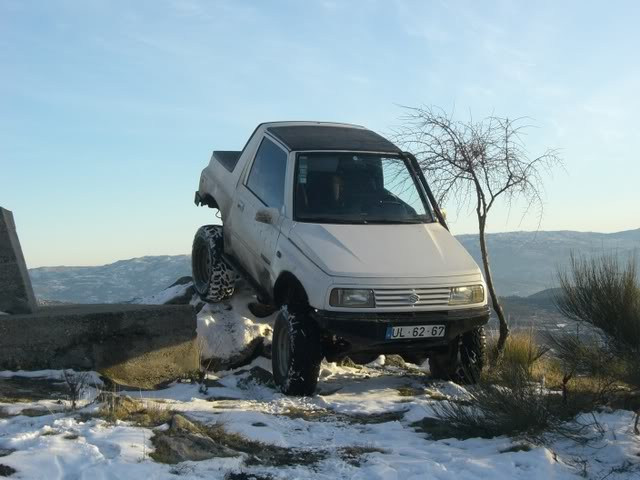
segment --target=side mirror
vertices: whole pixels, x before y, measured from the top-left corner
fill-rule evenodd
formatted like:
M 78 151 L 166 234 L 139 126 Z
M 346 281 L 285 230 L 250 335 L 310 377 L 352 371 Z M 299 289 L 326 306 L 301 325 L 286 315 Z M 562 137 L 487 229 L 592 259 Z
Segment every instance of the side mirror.
M 277 208 L 262 208 L 257 211 L 254 219 L 258 222 L 266 224 L 271 224 L 271 225 L 275 224 L 280 214 Z
M 447 213 L 446 209 L 442 208 L 440 208 L 441 213 L 445 221 L 447 220 Z

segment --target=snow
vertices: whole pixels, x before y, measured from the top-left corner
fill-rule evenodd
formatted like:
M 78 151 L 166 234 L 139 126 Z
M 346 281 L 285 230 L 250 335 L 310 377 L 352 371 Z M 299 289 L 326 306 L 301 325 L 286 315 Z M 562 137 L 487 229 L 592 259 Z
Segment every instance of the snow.
M 199 313 L 197 319 L 198 323 L 197 330 L 202 347 L 202 357 L 207 358 L 215 357 L 222 359 L 229 359 L 241 352 L 252 342 L 260 337 L 264 337 L 266 344 L 271 344 L 272 327 L 277 313 L 263 319 L 256 319 L 247 308 L 248 303 L 255 300 L 255 296 L 252 290 L 247 287 L 241 287 L 227 302 L 213 304 L 207 304 Z
M 632 434 L 633 413 L 625 410 L 594 413 L 604 434 L 593 445 L 582 445 L 564 438 L 550 438 L 547 446 L 534 446 L 528 451 L 506 451 L 521 442 L 505 437 L 492 439 L 432 440 L 412 427 L 413 422 L 433 415 L 433 405 L 444 398 L 463 398 L 468 394 L 464 388 L 447 382 L 432 381 L 422 369 L 385 366 L 382 359 L 360 368 L 342 367 L 332 363 L 323 363 L 317 396 L 301 398 L 285 397 L 271 386 L 248 381 L 250 368 L 257 367 L 270 369 L 270 360 L 258 357 L 251 365 L 209 376 L 218 382 L 205 393 L 200 393 L 197 384 L 175 383 L 165 390 L 129 393 L 146 401 L 161 401 L 166 408 L 182 413 L 192 420 L 208 424 L 223 424 L 225 429 L 253 440 L 276 446 L 327 452 L 326 458 L 313 465 L 247 466 L 242 457 L 222 458 L 171 465 L 157 463 L 151 459 L 153 430 L 122 422 L 111 425 L 100 419 L 77 415 L 69 410 L 33 418 L 6 412 L 12 404 L 0 404 L 0 451 L 16 450 L 0 459 L 0 463 L 17 469 L 16 478 L 43 479 L 63 479 L 174 478 L 177 472 L 181 478 L 223 478 L 229 471 L 268 475 L 278 479 L 392 479 L 413 480 L 429 478 L 447 479 L 580 479 L 584 470 L 588 478 L 636 479 L 640 468 L 640 439 Z M 359 446 L 381 450 L 363 455 L 357 467 L 341 457 L 340 448 Z M 361 419 L 392 412 L 396 414 L 375 424 Z M 415 388 L 415 396 L 402 396 L 398 390 L 402 387 Z M 62 378 L 61 372 L 42 371 L 39 377 Z M 89 403 L 79 411 L 86 413 L 95 412 L 98 406 Z M 95 398 L 97 388 L 92 385 L 86 399 Z M 40 408 L 40 401 L 20 408 Z M 12 372 L 1 372 L 0 378 L 10 377 Z M 583 419 L 586 424 L 594 419 L 589 414 Z

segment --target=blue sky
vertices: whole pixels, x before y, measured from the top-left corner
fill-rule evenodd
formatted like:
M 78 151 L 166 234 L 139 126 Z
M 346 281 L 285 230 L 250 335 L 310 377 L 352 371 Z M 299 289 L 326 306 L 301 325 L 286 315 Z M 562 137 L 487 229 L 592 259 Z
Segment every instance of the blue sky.
M 531 116 L 536 122 L 526 141 L 533 155 L 548 146 L 561 149 L 566 165 L 546 181 L 545 212 L 540 228 L 611 232 L 640 227 L 640 163 L 636 144 L 640 109 L 639 2 L 608 2 L 442 1 L 111 1 L 103 0 L 47 1 L 0 0 L 0 205 L 14 211 L 28 266 L 99 264 L 135 256 L 188 253 L 195 229 L 213 220 L 212 210 L 193 206 L 193 192 L 212 149 L 240 149 L 257 123 L 270 120 L 311 119 L 360 123 L 383 134 L 399 123 L 403 105 L 434 104 L 456 112 L 461 119 L 469 115 Z M 517 206 L 497 210 L 489 225 L 490 232 L 537 229 L 537 216 L 523 218 Z M 454 234 L 476 231 L 472 211 L 446 204 Z

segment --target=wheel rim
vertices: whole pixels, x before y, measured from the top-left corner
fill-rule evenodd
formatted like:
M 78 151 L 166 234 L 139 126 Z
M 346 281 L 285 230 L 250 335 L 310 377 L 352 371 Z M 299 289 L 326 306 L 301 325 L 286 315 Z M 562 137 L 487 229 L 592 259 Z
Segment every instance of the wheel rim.
M 199 242 L 196 248 L 195 263 L 194 273 L 196 278 L 195 279 L 196 286 L 201 290 L 207 285 L 209 280 L 211 271 L 210 266 L 210 254 L 206 244 Z
M 282 377 L 286 377 L 288 375 L 290 358 L 291 358 L 290 343 L 289 333 L 288 328 L 284 328 L 281 332 L 277 339 L 277 343 L 276 347 L 278 352 L 278 361 L 277 365 L 279 370 Z

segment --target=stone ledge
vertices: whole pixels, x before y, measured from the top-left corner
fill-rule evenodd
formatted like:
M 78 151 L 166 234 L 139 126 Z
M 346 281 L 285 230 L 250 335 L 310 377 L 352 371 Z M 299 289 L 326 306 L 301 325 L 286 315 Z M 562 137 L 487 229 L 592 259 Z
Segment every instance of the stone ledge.
M 63 369 L 94 370 L 121 384 L 141 388 L 151 388 L 157 385 L 191 373 L 199 368 L 199 356 L 196 339 L 196 316 L 192 307 L 187 305 L 167 305 L 157 306 L 135 305 L 63 305 L 37 308 L 33 314 L 3 315 L 0 319 L 0 369 L 17 370 Z

